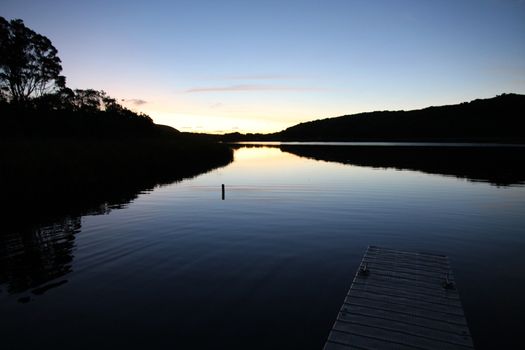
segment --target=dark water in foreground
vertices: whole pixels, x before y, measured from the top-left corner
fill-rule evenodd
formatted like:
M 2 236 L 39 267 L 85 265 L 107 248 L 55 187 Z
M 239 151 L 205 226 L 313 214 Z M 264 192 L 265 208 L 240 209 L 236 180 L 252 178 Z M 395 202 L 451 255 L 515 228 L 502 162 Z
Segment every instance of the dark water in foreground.
M 437 155 L 423 162 L 390 153 L 374 162 L 361 153 L 344 154 L 340 150 L 250 147 L 236 150 L 234 163 L 192 179 L 144 192 L 130 203 L 116 208 L 101 206 L 97 215 L 64 218 L 51 225 L 30 229 L 24 221 L 9 224 L 0 237 L 0 343 L 4 349 L 55 348 L 210 348 L 321 349 L 346 293 L 362 255 L 368 245 L 444 253 L 450 257 L 469 324 L 477 349 L 523 347 L 521 332 L 525 327 L 525 202 L 524 171 L 518 166 L 494 169 L 478 157 L 474 165 L 457 158 L 452 166 Z M 226 199 L 221 201 L 220 186 L 226 184 Z

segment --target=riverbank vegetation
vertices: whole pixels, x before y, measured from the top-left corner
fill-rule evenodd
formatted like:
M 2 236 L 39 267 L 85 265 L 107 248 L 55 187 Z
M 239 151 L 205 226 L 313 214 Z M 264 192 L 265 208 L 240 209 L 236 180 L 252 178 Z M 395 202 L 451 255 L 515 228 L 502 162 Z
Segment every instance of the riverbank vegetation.
M 281 140 L 306 141 L 406 141 L 419 142 L 423 141 L 446 142 L 486 142 L 525 143 L 525 120 L 523 116 L 525 109 L 525 95 L 511 94 L 504 94 L 488 99 L 479 99 L 454 105 L 440 106 L 408 111 L 381 111 L 349 115 L 312 121 L 299 124 L 273 135 Z
M 127 202 L 141 191 L 148 190 L 159 184 L 168 183 L 196 175 L 227 164 L 233 160 L 233 152 L 227 146 L 211 141 L 184 136 L 174 128 L 155 124 L 149 116 L 129 110 L 104 92 L 91 89 L 72 89 L 67 87 L 58 52 L 49 39 L 25 26 L 22 20 L 7 20 L 0 17 L 0 179 L 3 186 L 3 193 L 8 205 L 5 215 L 16 215 L 23 208 L 23 215 L 46 217 L 47 213 L 68 214 L 79 214 L 105 203 Z

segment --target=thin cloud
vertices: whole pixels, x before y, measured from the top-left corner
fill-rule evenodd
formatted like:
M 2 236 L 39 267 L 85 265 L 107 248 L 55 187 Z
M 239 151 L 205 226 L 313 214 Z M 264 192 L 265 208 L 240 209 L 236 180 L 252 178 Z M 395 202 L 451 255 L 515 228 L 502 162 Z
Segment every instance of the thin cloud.
M 256 74 L 241 74 L 221 75 L 205 76 L 195 77 L 201 80 L 210 80 L 214 81 L 223 80 L 221 81 L 228 80 L 251 81 L 266 81 L 273 80 L 277 81 L 288 80 L 300 80 L 312 78 L 312 77 L 308 75 L 286 74 Z
M 291 75 L 279 74 L 262 74 L 258 75 L 241 75 L 225 76 L 224 79 L 239 80 L 283 80 L 298 79 L 301 77 Z
M 147 100 L 139 99 L 123 99 L 124 102 L 127 102 L 137 106 L 143 105 L 149 102 L 145 101 Z
M 242 92 L 265 91 L 289 91 L 293 92 L 316 91 L 322 91 L 326 89 L 307 87 L 279 86 L 272 85 L 234 85 L 230 86 L 226 86 L 204 87 L 198 87 L 186 90 L 186 93 L 194 93 L 217 92 Z

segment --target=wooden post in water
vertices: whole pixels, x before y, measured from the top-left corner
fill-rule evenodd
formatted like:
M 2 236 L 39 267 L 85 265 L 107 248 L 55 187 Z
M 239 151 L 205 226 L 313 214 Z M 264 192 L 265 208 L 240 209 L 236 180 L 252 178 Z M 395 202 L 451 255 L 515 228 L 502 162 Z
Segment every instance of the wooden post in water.
M 225 200 L 225 186 L 226 185 L 222 184 L 222 200 Z

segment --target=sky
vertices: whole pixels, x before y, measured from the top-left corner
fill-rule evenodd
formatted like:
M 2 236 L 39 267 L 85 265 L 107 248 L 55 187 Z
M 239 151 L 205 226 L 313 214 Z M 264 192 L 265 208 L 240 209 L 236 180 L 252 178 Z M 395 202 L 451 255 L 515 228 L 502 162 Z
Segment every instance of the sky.
M 8 19 L 20 18 L 33 30 L 48 37 L 58 50 L 68 87 L 102 89 L 132 110 L 149 114 L 156 123 L 170 125 L 182 131 L 219 133 L 230 132 L 274 132 L 305 121 L 375 110 L 405 110 L 491 97 L 503 93 L 525 93 L 525 0 L 326 0 L 320 1 L 298 0 L 253 0 L 91 1 L 1 0 L 0 15 Z

